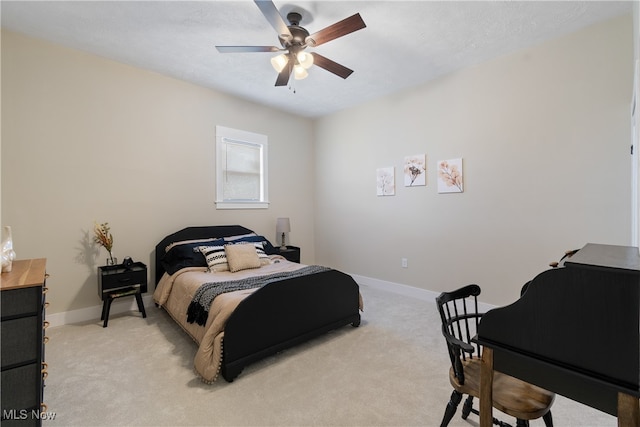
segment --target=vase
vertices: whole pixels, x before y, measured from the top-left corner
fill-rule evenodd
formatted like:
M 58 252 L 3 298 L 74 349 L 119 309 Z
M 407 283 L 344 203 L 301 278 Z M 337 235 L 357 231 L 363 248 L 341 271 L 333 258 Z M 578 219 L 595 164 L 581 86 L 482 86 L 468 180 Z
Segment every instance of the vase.
M 107 266 L 117 265 L 118 264 L 117 259 L 116 257 L 109 257 L 111 258 L 107 258 L 106 263 Z
M 12 235 L 10 226 L 4 226 L 2 230 L 3 238 L 2 237 L 1 256 L 1 272 L 11 272 L 12 268 L 12 261 L 16 258 L 16 254 L 13 248 Z

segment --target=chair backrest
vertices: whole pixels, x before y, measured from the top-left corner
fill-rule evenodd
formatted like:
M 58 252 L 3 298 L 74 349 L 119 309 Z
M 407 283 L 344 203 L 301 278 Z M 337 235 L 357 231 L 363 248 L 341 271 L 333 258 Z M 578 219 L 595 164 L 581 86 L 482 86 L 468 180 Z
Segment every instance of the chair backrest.
M 442 333 L 445 338 L 454 373 L 460 384 L 464 384 L 464 373 L 462 361 L 468 358 L 481 357 L 481 346 L 471 341 L 476 335 L 478 326 L 483 313 L 479 313 L 477 298 L 481 291 L 479 285 L 471 284 L 451 292 L 443 292 L 437 297 L 436 301 L 442 322 Z

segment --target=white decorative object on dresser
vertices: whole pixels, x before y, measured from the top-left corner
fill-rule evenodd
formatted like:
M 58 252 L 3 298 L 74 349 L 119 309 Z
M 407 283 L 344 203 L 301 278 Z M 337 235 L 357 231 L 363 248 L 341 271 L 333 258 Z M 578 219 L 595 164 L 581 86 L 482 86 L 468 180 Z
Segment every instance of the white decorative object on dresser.
M 4 226 L 2 229 L 2 238 L 1 249 L 2 267 L 1 272 L 3 273 L 11 271 L 12 267 L 12 261 L 16 258 L 16 254 L 13 248 L 12 234 L 10 226 Z

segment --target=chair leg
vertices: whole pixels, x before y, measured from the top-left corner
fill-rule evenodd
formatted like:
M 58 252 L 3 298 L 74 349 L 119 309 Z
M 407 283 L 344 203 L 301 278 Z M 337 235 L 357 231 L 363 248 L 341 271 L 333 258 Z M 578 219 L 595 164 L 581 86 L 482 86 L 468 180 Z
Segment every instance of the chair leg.
M 450 400 L 447 405 L 444 416 L 440 425 L 440 427 L 446 427 L 454 416 L 458 406 L 463 396 L 462 394 L 456 390 L 454 390 L 451 395 Z
M 473 405 L 473 396 L 469 395 L 465 401 L 462 411 L 462 419 L 466 420 L 469 415 L 471 412 Z
M 553 427 L 553 423 L 551 411 L 550 409 L 546 414 L 542 417 L 544 421 L 546 427 Z
M 456 396 L 457 391 L 454 391 L 451 397 L 451 400 L 447 406 L 441 427 L 446 427 L 452 418 L 460 401 L 461 401 L 462 395 Z M 468 416 L 472 413 L 479 415 L 479 411 L 473 409 L 473 396 L 469 395 L 468 396 L 463 405 L 462 415 L 462 419 L 466 420 Z M 493 417 L 492 420 L 493 424 L 502 427 L 511 427 L 511 425 Z M 517 419 L 517 427 L 529 427 L 529 421 Z M 551 424 L 546 427 L 553 427 Z

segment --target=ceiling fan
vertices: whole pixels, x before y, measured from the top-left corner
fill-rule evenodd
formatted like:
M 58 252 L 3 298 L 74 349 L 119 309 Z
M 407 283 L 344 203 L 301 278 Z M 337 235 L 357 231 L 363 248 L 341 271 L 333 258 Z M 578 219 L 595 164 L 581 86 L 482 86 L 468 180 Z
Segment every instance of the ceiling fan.
M 253 0 L 266 18 L 276 31 L 282 48 L 274 46 L 215 46 L 220 53 L 259 52 L 284 52 L 270 60 L 278 75 L 275 86 L 286 86 L 292 73 L 296 79 L 302 79 L 308 76 L 307 69 L 313 64 L 345 79 L 354 71 L 325 57 L 315 52 L 308 53 L 304 51 L 308 47 L 315 47 L 366 27 L 359 13 L 353 15 L 312 34 L 299 25 L 302 15 L 297 12 L 291 12 L 287 14 L 288 25 L 271 0 Z

